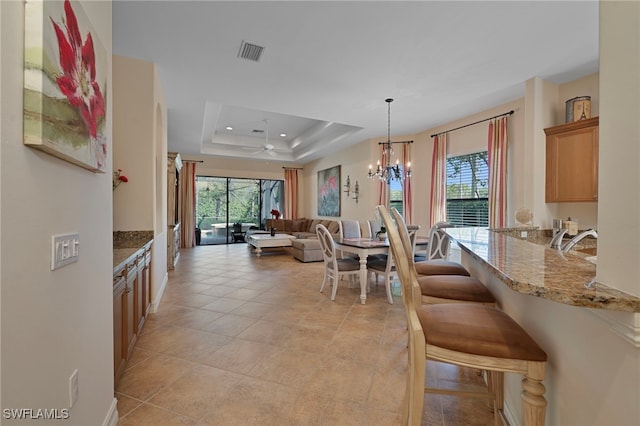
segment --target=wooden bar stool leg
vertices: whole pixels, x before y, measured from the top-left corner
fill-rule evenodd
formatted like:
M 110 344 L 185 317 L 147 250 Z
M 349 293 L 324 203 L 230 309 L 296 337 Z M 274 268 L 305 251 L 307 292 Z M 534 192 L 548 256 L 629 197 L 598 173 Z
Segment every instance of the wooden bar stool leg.
M 502 425 L 502 421 L 501 418 L 503 410 L 504 386 L 504 373 L 497 371 L 487 371 L 487 377 L 488 387 L 488 391 L 494 395 L 493 405 L 494 415 L 494 422 L 496 426 Z
M 525 426 L 541 426 L 545 424 L 545 417 L 547 402 L 544 396 L 545 388 L 541 381 L 544 376 L 544 364 L 538 368 L 530 368 L 528 373 L 522 381 L 522 387 L 521 398 L 523 402 L 523 422 Z

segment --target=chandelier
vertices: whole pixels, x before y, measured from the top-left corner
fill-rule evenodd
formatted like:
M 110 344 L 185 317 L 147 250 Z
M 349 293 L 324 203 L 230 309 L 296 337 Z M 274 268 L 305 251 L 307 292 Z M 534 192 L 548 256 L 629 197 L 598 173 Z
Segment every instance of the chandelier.
M 390 105 L 393 101 L 392 97 L 384 100 L 388 105 L 388 124 L 387 141 L 378 143 L 383 146 L 382 151 L 382 159 L 377 161 L 377 165 L 375 171 L 371 165 L 369 165 L 368 178 L 377 178 L 389 184 L 393 180 L 401 182 L 406 178 L 411 178 L 411 163 L 407 161 L 406 168 L 402 169 L 398 158 L 392 167 L 391 162 L 391 158 L 393 154 L 393 144 L 409 144 L 414 142 L 412 141 L 408 141 L 392 142 L 390 139 Z

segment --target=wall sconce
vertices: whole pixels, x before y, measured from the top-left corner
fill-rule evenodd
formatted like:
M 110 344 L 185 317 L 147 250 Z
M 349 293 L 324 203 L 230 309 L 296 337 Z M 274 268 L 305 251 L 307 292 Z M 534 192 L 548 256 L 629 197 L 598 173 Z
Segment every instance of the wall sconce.
M 359 185 L 357 180 L 356 179 L 355 187 L 353 192 L 354 194 L 353 199 L 354 199 L 356 203 L 358 203 L 359 191 Z
M 346 180 L 346 184 L 343 186 L 346 188 L 344 192 L 347 194 L 347 197 L 350 197 L 351 188 L 350 181 L 350 176 L 348 175 Z

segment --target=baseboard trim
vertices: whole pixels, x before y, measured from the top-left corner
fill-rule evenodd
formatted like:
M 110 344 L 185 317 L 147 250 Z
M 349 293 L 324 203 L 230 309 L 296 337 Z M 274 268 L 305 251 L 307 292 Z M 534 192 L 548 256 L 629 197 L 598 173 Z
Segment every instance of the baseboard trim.
M 165 273 L 165 274 L 159 289 L 154 300 L 151 305 L 150 309 L 151 313 L 156 313 L 159 307 L 160 301 L 162 297 L 168 283 L 168 274 Z
M 112 402 L 106 417 L 102 424 L 104 426 L 117 426 L 117 424 L 119 420 L 119 415 L 117 409 L 117 399 L 113 398 Z
M 502 413 L 504 418 L 503 423 L 505 419 L 508 426 L 518 426 L 520 423 L 514 416 L 512 411 L 506 401 L 505 402 Z

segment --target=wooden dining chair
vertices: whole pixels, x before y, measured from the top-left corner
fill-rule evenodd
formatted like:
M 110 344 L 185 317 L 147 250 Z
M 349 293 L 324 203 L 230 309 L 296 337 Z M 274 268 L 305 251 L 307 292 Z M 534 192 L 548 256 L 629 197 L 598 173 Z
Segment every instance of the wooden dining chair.
M 350 282 L 358 277 L 359 273 L 360 265 L 359 261 L 350 257 L 338 258 L 333 237 L 326 227 L 319 223 L 316 227 L 316 231 L 320 244 L 324 262 L 324 274 L 323 281 L 319 292 L 323 292 L 325 285 L 330 282 L 330 285 L 332 285 L 331 300 L 335 300 L 339 279 L 344 276 L 349 276 Z
M 383 277 L 388 301 L 389 305 L 394 303 L 392 293 L 392 283 L 397 274 L 393 260 L 393 256 L 390 254 L 368 256 L 367 261 L 367 270 L 375 275 L 375 283 L 378 283 L 379 276 Z
M 470 276 L 470 274 L 463 265 L 457 262 L 451 261 L 447 259 L 450 246 L 450 241 L 444 230 L 444 228 L 453 226 L 445 222 L 438 222 L 431 227 L 429 234 L 429 241 L 427 250 L 426 259 L 421 261 L 415 261 L 416 272 L 420 275 L 457 275 Z
M 338 230 L 339 238 L 361 238 L 362 235 L 359 221 L 355 220 L 338 220 L 339 232 Z M 346 254 L 339 250 L 337 250 L 338 258 L 345 258 L 349 257 L 353 258 L 358 259 L 357 255 Z
M 545 389 L 543 384 L 547 355 L 531 337 L 512 319 L 505 313 L 493 307 L 478 304 L 456 303 L 425 305 L 421 303 L 421 291 L 418 283 L 412 255 L 406 251 L 398 229 L 384 206 L 378 206 L 378 210 L 387 229 L 390 246 L 403 290 L 403 299 L 408 327 L 408 377 L 403 414 L 403 425 L 421 425 L 425 392 L 491 399 L 494 403 L 496 425 L 500 417 L 501 397 L 490 385 L 487 393 L 425 387 L 425 371 L 427 359 L 488 371 L 507 372 L 523 374 L 521 398 L 523 405 L 523 425 L 528 426 L 539 426 L 544 425 L 547 402 L 544 397 Z

